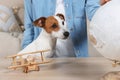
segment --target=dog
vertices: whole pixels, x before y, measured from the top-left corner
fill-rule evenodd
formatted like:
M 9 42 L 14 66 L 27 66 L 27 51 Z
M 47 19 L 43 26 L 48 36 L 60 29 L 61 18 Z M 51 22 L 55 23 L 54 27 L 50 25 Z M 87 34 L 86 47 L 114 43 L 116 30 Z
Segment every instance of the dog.
M 43 50 L 50 49 L 50 51 L 49 51 L 45 53 L 44 52 L 44 57 L 48 57 L 49 58 L 53 56 L 55 52 L 54 52 L 55 50 L 57 38 L 62 39 L 67 39 L 69 36 L 69 31 L 68 31 L 64 15 L 62 14 L 57 14 L 57 15 L 46 17 L 41 17 L 33 22 L 34 25 L 39 27 L 42 28 L 41 32 L 37 38 L 36 40 L 35 40 L 31 43 L 25 48 L 18 53 L 19 54 L 27 53 L 32 52 Z M 40 56 L 40 54 L 34 54 L 34 56 Z M 28 55 L 24 55 L 23 58 L 27 58 Z M 33 57 L 33 54 L 32 55 Z

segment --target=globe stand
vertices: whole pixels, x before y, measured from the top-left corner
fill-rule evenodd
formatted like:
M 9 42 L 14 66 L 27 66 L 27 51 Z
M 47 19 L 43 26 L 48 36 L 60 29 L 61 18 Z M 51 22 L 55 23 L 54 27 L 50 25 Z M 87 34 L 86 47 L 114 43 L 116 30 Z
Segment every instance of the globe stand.
M 120 80 L 120 71 L 112 71 L 114 72 L 109 72 L 104 75 L 101 79 L 102 80 Z
M 104 75 L 100 80 L 120 80 L 120 71 L 111 71 L 113 72 L 109 72 Z M 114 60 L 108 59 L 112 61 L 112 66 L 115 67 L 119 65 L 120 65 L 120 61 L 116 60 Z
M 120 65 L 120 61 L 114 60 L 112 64 L 113 67 L 117 67 L 115 66 Z

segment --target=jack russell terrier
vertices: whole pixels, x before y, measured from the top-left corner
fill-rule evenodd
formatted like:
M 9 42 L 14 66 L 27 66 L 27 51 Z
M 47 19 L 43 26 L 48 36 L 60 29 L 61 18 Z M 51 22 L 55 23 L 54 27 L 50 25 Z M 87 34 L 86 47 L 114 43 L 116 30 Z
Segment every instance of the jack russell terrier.
M 67 39 L 69 37 L 69 33 L 66 25 L 65 18 L 62 14 L 58 14 L 54 16 L 50 16 L 46 18 L 47 17 L 41 17 L 33 22 L 35 26 L 41 27 L 42 29 L 41 33 L 40 34 L 36 40 L 35 40 L 31 43 L 25 48 L 18 53 L 19 54 L 27 53 L 32 52 L 43 50 L 50 49 L 50 51 L 46 52 L 44 55 L 44 57 L 52 57 L 54 54 L 54 52 L 56 45 L 57 38 L 63 39 Z M 33 54 L 35 55 L 31 55 L 34 56 L 40 56 L 40 54 Z M 28 55 L 24 55 L 26 56 L 23 56 L 23 58 L 27 58 Z

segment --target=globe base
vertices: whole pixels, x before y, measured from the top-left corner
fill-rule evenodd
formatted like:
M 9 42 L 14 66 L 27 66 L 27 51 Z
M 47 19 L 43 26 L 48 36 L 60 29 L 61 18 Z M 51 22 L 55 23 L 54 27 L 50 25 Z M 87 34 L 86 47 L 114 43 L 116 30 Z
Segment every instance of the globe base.
M 109 72 L 104 75 L 101 79 L 102 80 L 120 80 L 120 71 L 115 71 L 113 72 Z

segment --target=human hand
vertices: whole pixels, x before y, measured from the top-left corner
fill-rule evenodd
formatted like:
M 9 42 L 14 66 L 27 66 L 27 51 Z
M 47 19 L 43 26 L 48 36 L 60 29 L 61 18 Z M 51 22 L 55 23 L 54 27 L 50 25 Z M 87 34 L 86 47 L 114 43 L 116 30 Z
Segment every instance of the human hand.
M 112 1 L 110 0 L 100 0 L 100 4 L 103 5 L 109 1 Z

